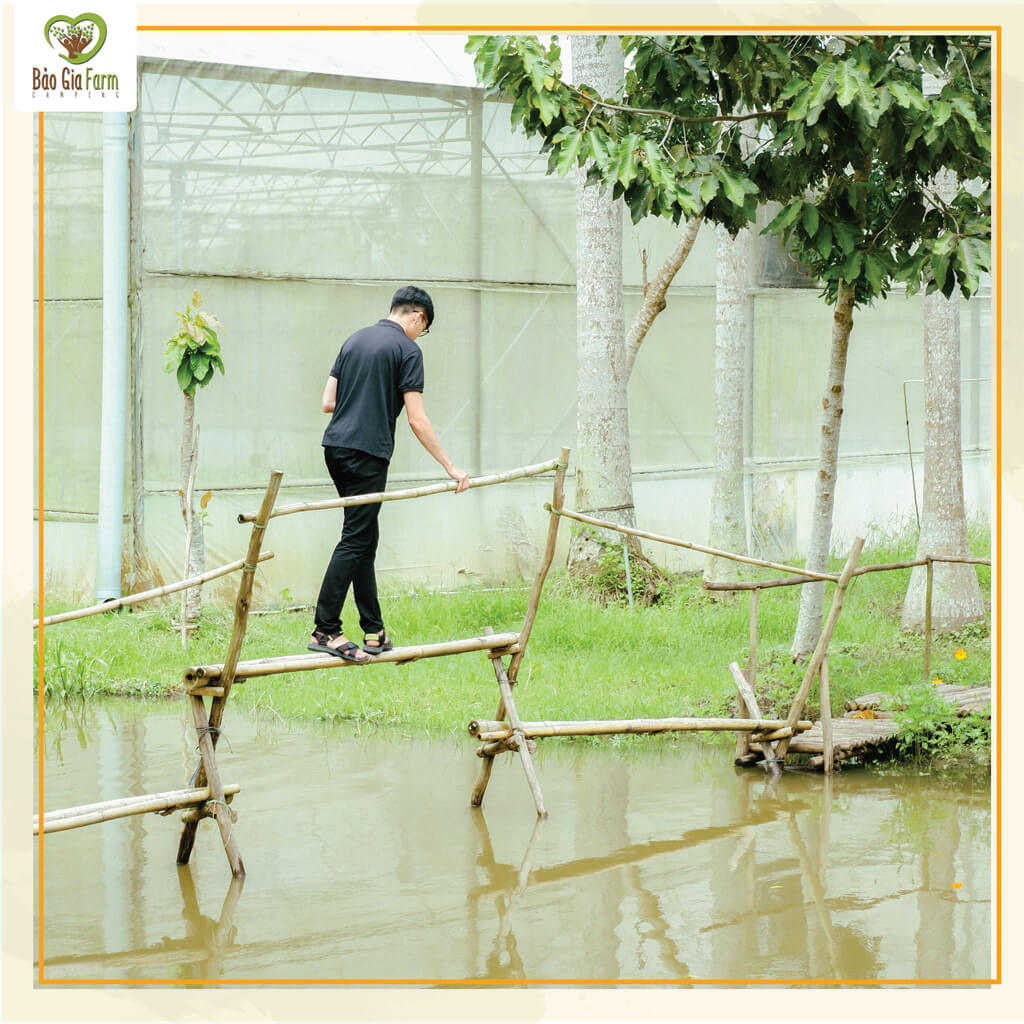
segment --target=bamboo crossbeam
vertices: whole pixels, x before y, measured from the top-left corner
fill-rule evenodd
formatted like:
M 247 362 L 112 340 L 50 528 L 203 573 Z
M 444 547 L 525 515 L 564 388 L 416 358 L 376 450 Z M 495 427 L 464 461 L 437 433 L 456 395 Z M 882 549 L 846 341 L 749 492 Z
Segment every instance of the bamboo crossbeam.
M 243 568 L 245 559 L 240 559 L 193 577 L 167 585 L 84 608 L 45 617 L 41 623 L 45 626 L 66 621 L 70 621 L 140 603 L 200 585 Z M 264 552 L 258 557 L 260 562 L 274 557 L 274 552 Z M 37 618 L 33 623 L 33 628 L 39 628 L 40 622 Z
M 725 582 L 707 581 L 702 582 L 702 588 L 711 591 L 728 591 L 757 590 L 796 585 L 812 582 L 822 577 L 806 575 L 781 579 Z M 927 556 L 918 560 L 871 565 L 857 568 L 851 575 L 858 576 L 870 573 L 903 569 L 925 566 L 932 562 L 942 562 L 983 565 L 991 565 L 991 559 L 985 558 L 946 556 Z M 827 574 L 827 579 L 836 582 L 839 578 L 838 574 Z M 722 557 L 731 558 L 736 557 L 722 552 Z
M 246 679 L 285 673 L 325 669 L 361 667 L 370 664 L 393 663 L 402 664 L 420 659 L 487 650 L 515 651 L 519 640 L 519 633 L 508 632 L 431 644 L 401 647 L 374 656 L 371 662 L 349 662 L 332 655 L 316 653 L 240 661 L 235 665 L 234 682 L 240 682 Z M 209 683 L 220 678 L 223 665 L 213 664 L 189 667 L 185 670 L 184 681 L 190 692 L 195 693 L 198 687 L 204 687 Z
M 115 819 L 147 813 L 164 811 L 204 803 L 210 799 L 210 787 L 189 788 L 155 794 L 123 798 L 47 812 L 43 815 L 43 832 L 47 833 L 72 829 Z M 240 784 L 228 784 L 223 787 L 224 796 L 232 796 L 240 791 Z M 33 834 L 39 834 L 39 815 L 34 815 Z
M 687 718 L 663 718 L 656 719 L 599 720 L 591 721 L 552 721 L 522 722 L 519 727 L 523 735 L 528 738 L 582 735 L 603 735 L 629 733 L 644 734 L 674 731 L 728 731 L 771 732 L 782 729 L 792 728 L 795 733 L 812 729 L 811 721 L 797 721 L 790 727 L 786 721 L 781 719 Z M 513 735 L 514 730 L 510 726 L 497 729 L 482 729 L 475 734 L 475 738 L 484 743 L 506 740 Z
M 359 505 L 416 498 L 456 490 L 457 481 L 452 480 L 417 488 L 364 494 L 315 502 L 302 502 L 273 509 L 270 514 L 271 518 L 302 512 L 335 509 Z M 558 468 L 561 464 L 560 458 L 545 462 L 500 473 L 470 479 L 468 486 L 472 488 L 494 485 L 549 472 Z M 257 513 L 240 513 L 238 523 L 255 522 Z
M 748 564 L 803 576 L 810 580 L 835 582 L 837 578 L 834 574 L 821 573 L 740 555 L 661 535 L 651 533 L 593 517 L 577 512 L 559 508 L 554 508 L 549 504 L 545 504 L 545 509 L 549 512 L 591 525 L 612 530 L 623 534 L 683 548 Z

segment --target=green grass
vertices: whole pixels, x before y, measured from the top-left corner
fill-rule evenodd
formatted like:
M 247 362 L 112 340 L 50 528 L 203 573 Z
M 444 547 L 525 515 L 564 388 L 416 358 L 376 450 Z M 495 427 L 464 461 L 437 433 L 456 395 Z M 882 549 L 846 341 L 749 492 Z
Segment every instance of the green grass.
M 563 573 L 551 574 L 517 685 L 517 705 L 524 720 L 622 718 L 733 714 L 736 698 L 728 664 L 747 664 L 750 596 L 744 593 L 714 597 L 702 590 L 697 574 L 677 577 L 668 596 L 652 607 L 631 610 L 623 604 L 597 605 L 579 593 Z M 451 657 L 250 679 L 233 689 L 233 702 L 255 714 L 288 720 L 355 723 L 361 728 L 388 728 L 434 736 L 463 736 L 469 719 L 494 716 L 498 691 L 486 656 L 475 653 Z M 46 627 L 45 690 L 48 698 L 107 694 L 151 698 L 180 695 L 182 671 L 188 665 L 223 661 L 231 630 L 232 610 L 206 606 L 199 632 L 185 653 L 172 622 L 176 604 L 129 612 L 123 611 Z M 833 713 L 842 714 L 844 700 L 877 690 L 916 698 L 914 706 L 923 709 L 923 639 L 900 630 L 899 613 L 910 570 L 862 575 L 853 581 L 829 650 Z M 476 635 L 487 625 L 499 632 L 519 630 L 526 607 L 527 589 L 384 596 L 387 626 L 397 645 L 431 643 Z M 757 694 L 765 715 L 785 714 L 805 671 L 788 654 L 798 612 L 799 587 L 784 587 L 760 593 Z M 991 679 L 988 623 L 933 640 L 932 673 L 948 682 L 981 685 Z M 304 653 L 312 623 L 311 611 L 288 611 L 250 617 L 242 658 Z M 913 546 L 898 536 L 882 536 L 861 558 L 861 565 L 909 559 Z M 987 535 L 979 531 L 972 550 L 987 551 Z M 807 705 L 812 718 L 819 714 L 816 686 Z M 981 566 L 979 576 L 987 596 L 991 570 Z

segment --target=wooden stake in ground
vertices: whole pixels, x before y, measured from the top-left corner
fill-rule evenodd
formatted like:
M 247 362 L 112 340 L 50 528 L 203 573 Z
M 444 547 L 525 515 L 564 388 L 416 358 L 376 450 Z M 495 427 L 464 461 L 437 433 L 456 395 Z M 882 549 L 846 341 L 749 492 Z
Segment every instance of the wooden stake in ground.
M 757 701 L 752 689 L 737 664 L 733 661 L 729 668 L 740 695 L 741 705 L 745 706 L 748 712 L 747 718 L 758 719 L 763 718 Z M 780 758 L 773 743 L 767 738 L 757 744 L 764 756 L 766 769 L 773 775 L 781 775 Z
M 233 631 L 219 681 L 224 694 L 211 698 L 210 710 L 207 718 L 203 697 L 189 696 L 196 724 L 202 759 L 193 785 L 201 787 L 209 783 L 214 816 L 217 820 L 233 875 L 244 877 L 244 866 L 231 834 L 232 814 L 224 800 L 215 758 L 215 746 L 218 738 L 225 704 L 229 695 L 245 634 L 255 574 L 264 537 L 283 474 L 277 469 L 271 473 L 267 488 L 251 534 L 236 601 Z M 200 815 L 191 815 L 185 821 L 180 840 L 177 859 L 179 864 L 187 863 L 193 848 Z

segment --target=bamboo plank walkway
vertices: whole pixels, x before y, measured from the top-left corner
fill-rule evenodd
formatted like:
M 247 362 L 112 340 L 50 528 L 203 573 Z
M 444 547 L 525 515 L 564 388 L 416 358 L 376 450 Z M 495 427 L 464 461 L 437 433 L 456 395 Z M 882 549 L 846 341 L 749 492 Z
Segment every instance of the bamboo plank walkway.
M 968 686 L 949 684 L 940 684 L 935 687 L 936 692 L 946 700 L 955 710 L 959 718 L 971 713 L 991 713 L 992 690 L 990 685 Z M 889 694 L 876 692 L 847 701 L 844 706 L 847 712 L 865 711 L 869 710 L 879 712 L 883 704 L 893 708 L 895 698 Z

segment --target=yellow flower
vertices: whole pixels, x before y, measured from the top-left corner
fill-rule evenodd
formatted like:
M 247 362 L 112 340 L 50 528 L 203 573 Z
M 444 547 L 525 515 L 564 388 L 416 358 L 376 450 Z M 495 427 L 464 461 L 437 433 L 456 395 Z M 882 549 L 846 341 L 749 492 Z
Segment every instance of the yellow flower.
M 932 682 L 933 687 L 934 686 L 939 685 L 944 681 L 942 679 L 937 677 Z
M 959 660 L 964 660 L 967 656 L 966 652 L 962 647 L 955 652 L 954 657 Z
M 192 307 L 198 309 L 202 303 L 202 299 L 200 293 L 196 289 L 192 295 L 191 303 Z

